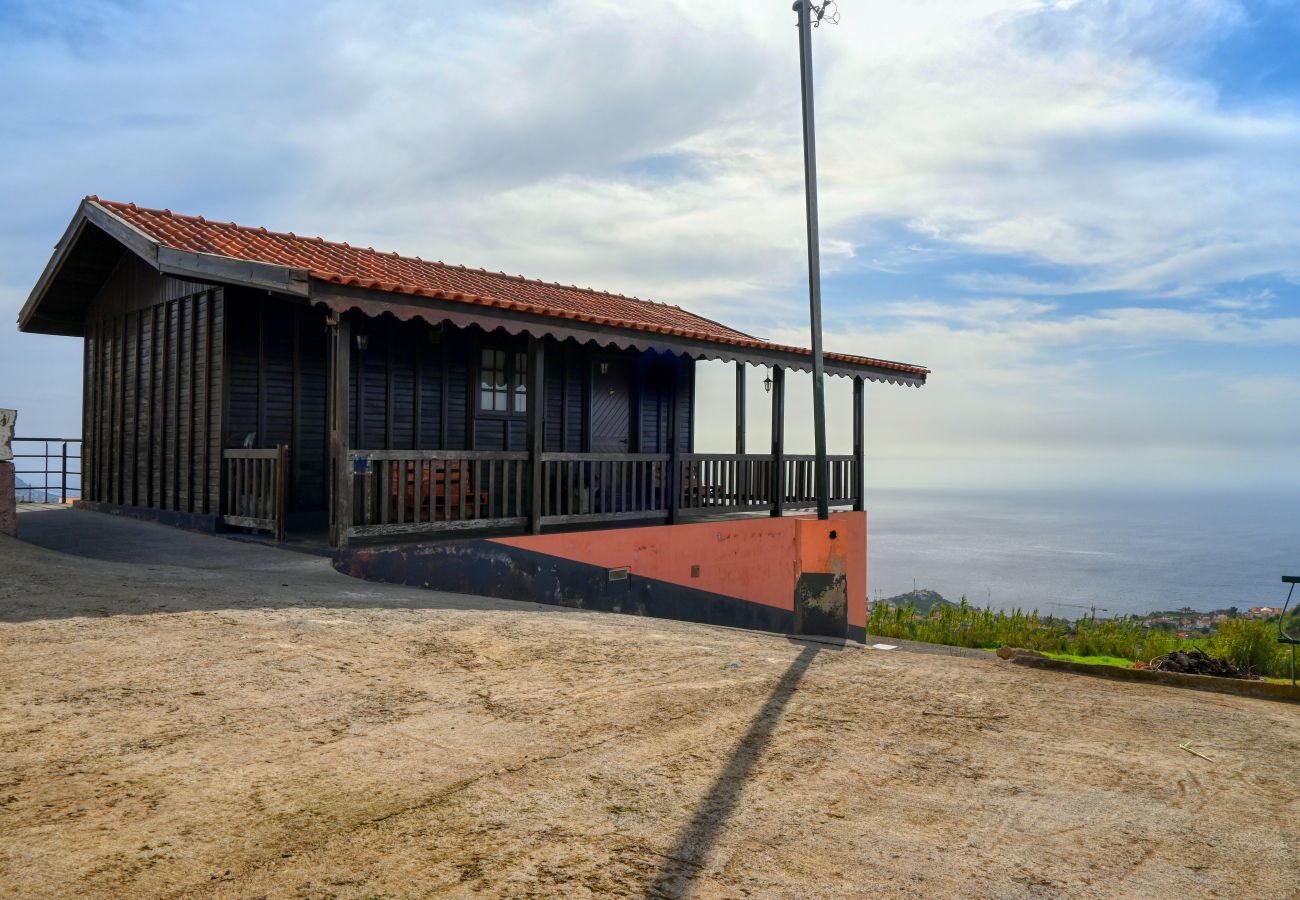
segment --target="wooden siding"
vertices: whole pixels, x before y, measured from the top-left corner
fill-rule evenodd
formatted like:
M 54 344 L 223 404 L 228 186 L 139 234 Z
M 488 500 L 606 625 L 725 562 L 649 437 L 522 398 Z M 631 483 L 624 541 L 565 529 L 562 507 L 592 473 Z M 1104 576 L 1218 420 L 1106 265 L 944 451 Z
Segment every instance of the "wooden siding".
M 109 504 L 206 515 L 219 513 L 220 491 L 221 370 L 224 293 L 221 288 L 163 277 L 132 254 L 127 252 L 88 307 L 86 322 L 84 424 L 84 499 Z
M 327 313 L 304 302 L 247 289 L 185 282 L 162 275 L 127 252 L 88 308 L 84 353 L 84 498 L 92 502 L 206 516 L 221 515 L 222 448 L 290 446 L 289 508 L 293 513 L 327 510 L 330 466 L 327 423 L 329 367 Z M 357 320 L 355 334 L 365 335 L 366 350 L 350 340 L 350 441 L 354 449 L 523 452 L 529 443 L 528 416 L 478 413 L 478 367 L 483 346 L 523 353 L 527 345 L 522 337 L 384 318 Z M 542 449 L 554 453 L 590 452 L 593 370 L 597 357 L 625 361 L 630 397 L 628 452 L 667 452 L 670 410 L 678 409 L 679 452 L 690 452 L 694 367 L 692 360 L 545 339 L 544 377 L 540 400 Z
M 289 445 L 288 509 L 290 513 L 323 512 L 327 507 L 328 442 L 327 437 L 327 329 L 324 312 L 300 302 L 279 299 L 262 292 L 231 288 L 229 299 L 229 346 L 226 448 L 270 449 L 282 444 Z
M 432 327 L 420 320 L 405 323 L 386 317 L 378 319 L 359 318 L 354 324 L 349 399 L 351 447 L 368 450 L 419 450 L 521 451 L 527 448 L 527 416 L 521 413 L 507 415 L 478 411 L 479 362 L 483 348 L 503 349 L 511 354 L 525 352 L 524 338 L 472 328 Z M 674 361 L 677 369 L 680 451 L 693 449 L 691 400 L 694 369 L 692 360 L 545 339 L 543 444 L 545 452 L 589 452 L 592 369 L 598 358 L 628 360 L 629 393 L 635 398 L 646 365 L 657 367 L 661 386 L 656 397 L 641 405 L 639 434 L 645 452 L 666 452 Z M 638 440 L 638 427 L 629 426 L 629 448 Z M 354 334 L 365 335 L 366 350 L 359 350 Z
M 640 385 L 639 422 L 639 453 L 665 453 L 670 451 L 672 398 L 672 385 L 677 384 L 678 436 L 678 452 L 693 452 L 694 438 L 692 429 L 695 365 L 694 360 L 660 354 L 646 353 L 639 360 L 635 377 Z

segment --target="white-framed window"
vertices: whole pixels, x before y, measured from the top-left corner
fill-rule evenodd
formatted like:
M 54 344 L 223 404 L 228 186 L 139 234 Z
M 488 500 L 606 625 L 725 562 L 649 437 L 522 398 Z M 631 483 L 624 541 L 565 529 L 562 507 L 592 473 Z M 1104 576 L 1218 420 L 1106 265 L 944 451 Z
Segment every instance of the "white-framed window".
M 484 412 L 503 414 L 524 414 L 527 409 L 527 353 L 483 348 L 480 357 L 480 400 L 479 409 Z
M 480 369 L 480 409 L 484 411 L 508 413 L 509 395 L 507 387 L 506 354 L 505 350 L 485 349 L 481 350 Z

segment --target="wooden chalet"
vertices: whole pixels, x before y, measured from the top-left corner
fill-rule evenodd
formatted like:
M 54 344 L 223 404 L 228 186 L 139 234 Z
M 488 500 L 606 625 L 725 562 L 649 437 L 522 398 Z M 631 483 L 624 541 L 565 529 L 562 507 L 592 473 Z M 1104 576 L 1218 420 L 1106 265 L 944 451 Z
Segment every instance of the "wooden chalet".
M 581 523 L 677 522 L 681 517 L 808 508 L 814 504 L 811 458 L 784 452 L 784 370 L 811 368 L 808 350 L 763 341 L 670 305 L 434 262 L 88 197 L 80 206 L 19 317 L 20 330 L 84 338 L 83 505 L 196 527 L 329 528 L 334 547 L 360 537 L 482 528 L 532 532 Z M 919 366 L 828 352 L 827 374 L 854 379 L 854 454 L 830 457 L 832 504 L 863 508 L 863 382 L 923 385 L 929 371 Z M 737 367 L 737 452 L 696 454 L 694 365 L 700 358 L 733 361 Z M 744 445 L 743 368 L 747 365 L 770 367 L 773 430 L 771 447 L 751 454 Z

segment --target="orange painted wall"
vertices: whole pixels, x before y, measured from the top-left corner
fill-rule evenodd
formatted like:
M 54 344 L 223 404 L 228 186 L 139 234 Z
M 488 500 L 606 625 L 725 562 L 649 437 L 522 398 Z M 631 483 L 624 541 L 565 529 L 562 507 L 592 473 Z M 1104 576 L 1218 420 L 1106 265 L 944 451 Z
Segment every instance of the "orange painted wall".
M 833 514 L 827 522 L 810 517 L 799 517 L 792 520 L 796 523 L 798 548 L 797 559 L 798 572 L 845 574 L 846 578 L 849 626 L 866 627 L 866 512 Z
M 801 572 L 843 572 L 847 578 L 849 625 L 864 626 L 866 609 L 866 515 L 862 512 L 835 513 L 826 523 L 810 517 L 761 518 L 500 538 L 494 542 L 606 568 L 627 567 L 633 574 L 792 611 L 796 583 Z M 699 577 L 692 577 L 692 566 L 699 566 Z M 831 530 L 836 531 L 836 540 L 828 538 Z

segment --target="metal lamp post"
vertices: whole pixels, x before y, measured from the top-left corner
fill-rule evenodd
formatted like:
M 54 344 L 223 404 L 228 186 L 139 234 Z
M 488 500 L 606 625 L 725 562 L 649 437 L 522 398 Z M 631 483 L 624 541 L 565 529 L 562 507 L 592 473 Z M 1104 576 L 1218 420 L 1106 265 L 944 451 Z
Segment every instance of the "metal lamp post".
M 814 474 L 818 519 L 829 519 L 828 483 L 821 311 L 818 221 L 814 120 L 811 30 L 825 21 L 835 25 L 840 18 L 834 0 L 815 5 L 809 0 L 795 0 L 792 9 L 797 12 L 801 74 L 809 284 L 813 378 L 813 399 L 815 451 Z

